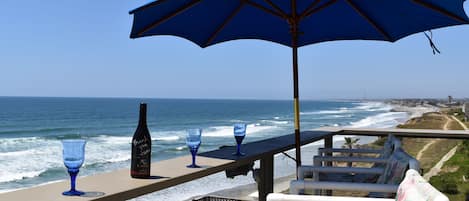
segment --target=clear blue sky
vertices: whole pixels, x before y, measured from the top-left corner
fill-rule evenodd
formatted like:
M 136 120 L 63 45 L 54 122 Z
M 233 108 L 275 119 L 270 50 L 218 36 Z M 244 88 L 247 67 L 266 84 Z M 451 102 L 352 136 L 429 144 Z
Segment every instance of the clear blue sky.
M 122 97 L 189 98 L 233 98 L 266 99 L 292 99 L 291 49 L 280 45 L 256 40 L 244 40 L 225 43 L 203 49 L 185 40 L 174 37 L 162 36 L 132 40 L 128 38 L 133 18 L 127 12 L 145 3 L 149 0 L 83 0 L 75 1 L 45 0 L 37 1 L 1 0 L 0 5 L 0 87 L 0 96 Z M 424 97 L 443 98 L 450 94 L 457 98 L 469 97 L 469 25 L 434 30 L 434 39 L 443 54 L 434 56 L 423 34 L 417 34 L 394 43 L 365 41 L 343 41 L 323 43 L 300 48 L 300 99 L 352 98 L 401 98 Z M 464 6 L 469 12 L 469 2 Z

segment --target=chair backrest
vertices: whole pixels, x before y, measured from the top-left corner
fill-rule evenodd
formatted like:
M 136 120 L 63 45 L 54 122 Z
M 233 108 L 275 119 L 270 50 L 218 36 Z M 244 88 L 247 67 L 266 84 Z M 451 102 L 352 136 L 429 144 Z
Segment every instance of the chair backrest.
M 383 148 L 384 150 L 382 157 L 384 158 L 388 158 L 394 151 L 395 150 L 401 147 L 401 143 L 399 139 L 397 139 L 394 135 L 390 134 L 389 133 L 388 138 L 385 143 Z
M 392 184 L 396 185 L 400 183 L 404 179 L 405 173 L 408 169 L 413 169 L 419 171 L 420 169 L 418 161 L 404 151 L 402 148 L 398 147 L 392 154 L 389 158 L 388 162 L 386 164 L 385 170 L 383 174 L 378 179 L 377 183 L 388 184 Z
M 442 193 L 436 189 L 425 180 L 419 173 L 419 172 L 413 169 L 409 169 L 406 173 L 406 175 L 404 179 L 399 186 L 398 191 L 396 197 L 396 201 L 449 201 L 448 197 L 447 197 Z

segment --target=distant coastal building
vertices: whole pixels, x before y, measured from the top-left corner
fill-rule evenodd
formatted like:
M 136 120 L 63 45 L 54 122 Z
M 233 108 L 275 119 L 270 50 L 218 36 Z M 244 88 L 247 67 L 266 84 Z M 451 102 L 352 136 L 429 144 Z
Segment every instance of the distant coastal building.
M 452 104 L 453 100 L 453 97 L 452 96 L 448 96 L 448 104 Z
M 467 102 L 463 104 L 462 109 L 462 110 L 464 114 L 464 119 L 467 123 L 469 119 L 469 102 Z

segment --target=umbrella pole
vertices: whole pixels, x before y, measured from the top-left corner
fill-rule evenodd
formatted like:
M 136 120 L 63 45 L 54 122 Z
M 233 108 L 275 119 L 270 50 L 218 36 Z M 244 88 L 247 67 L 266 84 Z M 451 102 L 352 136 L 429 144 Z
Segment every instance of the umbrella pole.
M 291 3 L 292 15 L 288 20 L 291 29 L 292 43 L 291 48 L 292 46 L 293 76 L 293 82 L 294 92 L 293 96 L 294 100 L 294 116 L 295 138 L 296 160 L 296 175 L 298 180 L 298 167 L 301 166 L 301 150 L 300 127 L 299 104 L 299 98 L 298 75 L 298 29 L 299 19 L 297 16 L 296 0 L 292 0 Z
M 299 99 L 298 78 L 298 56 L 297 47 L 293 47 L 292 49 L 293 63 L 293 78 L 294 86 L 293 84 L 294 90 L 294 116 L 295 138 L 296 158 L 296 165 L 297 167 L 301 166 L 301 152 L 300 131 L 300 127 L 299 106 Z M 297 171 L 297 175 L 298 177 L 298 173 Z M 298 167 L 297 170 L 298 172 Z

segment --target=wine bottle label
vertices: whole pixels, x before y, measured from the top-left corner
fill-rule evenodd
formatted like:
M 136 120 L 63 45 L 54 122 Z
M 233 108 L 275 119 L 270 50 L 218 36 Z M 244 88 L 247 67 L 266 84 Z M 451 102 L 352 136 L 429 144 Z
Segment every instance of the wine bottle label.
M 150 165 L 150 161 L 151 147 L 149 140 L 146 138 L 142 138 L 144 139 L 134 139 L 132 142 L 134 154 L 133 152 L 133 162 L 134 164 L 133 169 L 133 173 L 141 175 L 141 174 L 145 174 L 145 175 L 149 174 Z
M 151 150 L 147 139 L 145 137 L 144 139 L 138 140 L 137 139 L 133 140 L 133 144 L 134 146 L 137 150 L 137 157 L 140 156 L 145 156 L 151 152 Z

